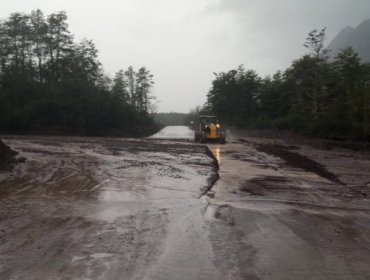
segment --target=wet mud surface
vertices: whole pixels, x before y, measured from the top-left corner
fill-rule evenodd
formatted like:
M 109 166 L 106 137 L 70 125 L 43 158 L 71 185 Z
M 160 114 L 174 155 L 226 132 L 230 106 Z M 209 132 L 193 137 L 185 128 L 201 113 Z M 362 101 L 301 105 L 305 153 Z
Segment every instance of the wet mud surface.
M 169 127 L 153 137 L 145 139 L 125 139 L 37 137 L 4 137 L 4 142 L 26 159 L 9 171 L 0 173 L 0 279 L 285 279 L 370 279 L 369 258 L 370 238 L 370 153 L 366 150 L 354 150 L 336 146 L 329 149 L 322 149 L 310 144 L 281 139 L 252 137 L 229 133 L 227 145 L 211 144 L 199 145 L 192 142 L 192 133 L 185 127 Z
M 182 254 L 197 261 L 203 267 L 212 266 L 207 251 L 210 247 L 199 236 L 207 236 L 202 232 L 201 211 L 206 204 L 199 199 L 203 189 L 208 189 L 217 173 L 214 159 L 208 155 L 207 147 L 184 141 L 145 139 L 123 139 L 36 137 L 9 137 L 4 141 L 28 160 L 15 166 L 13 172 L 1 173 L 0 192 L 0 279 L 161 279 L 165 278 L 172 279 L 178 269 L 184 269 L 190 267 L 181 263 Z M 194 248 L 201 250 L 196 259 L 192 254 Z M 178 240 L 181 232 L 186 232 L 186 236 Z M 176 247 L 184 241 L 184 248 Z M 194 269 L 194 275 L 202 274 Z M 198 244 L 191 241 L 199 238 Z M 194 232 L 187 230 L 188 225 Z M 188 248 L 193 243 L 196 247 Z M 199 219 L 194 221 L 196 214 Z
M 342 184 L 335 174 L 328 171 L 324 166 L 317 162 L 307 157 L 291 151 L 289 150 L 298 148 L 294 146 L 293 147 L 289 146 L 276 145 L 270 144 L 271 145 L 265 144 L 260 144 L 256 145 L 256 149 L 261 152 L 263 152 L 275 156 L 279 157 L 285 161 L 289 165 L 296 168 L 300 168 L 308 172 L 312 172 L 335 183 Z
M 370 270 L 367 264 L 370 260 L 370 207 L 368 178 L 370 178 L 370 155 L 366 150 L 360 151 L 333 147 L 328 151 L 292 141 L 286 142 L 282 139 L 249 137 L 245 135 L 231 135 L 226 146 L 208 145 L 219 160 L 220 178 L 212 189 L 215 193 L 215 197 L 211 199 L 205 215 L 217 266 L 224 271 L 225 279 L 366 279 L 370 277 Z

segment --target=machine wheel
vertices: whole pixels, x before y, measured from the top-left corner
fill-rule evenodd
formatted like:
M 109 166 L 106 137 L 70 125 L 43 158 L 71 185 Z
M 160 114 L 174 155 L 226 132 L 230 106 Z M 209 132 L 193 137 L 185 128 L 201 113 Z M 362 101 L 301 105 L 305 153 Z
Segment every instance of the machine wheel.
M 219 141 L 220 144 L 225 144 L 226 142 L 226 138 L 224 137 L 222 138 L 220 138 Z

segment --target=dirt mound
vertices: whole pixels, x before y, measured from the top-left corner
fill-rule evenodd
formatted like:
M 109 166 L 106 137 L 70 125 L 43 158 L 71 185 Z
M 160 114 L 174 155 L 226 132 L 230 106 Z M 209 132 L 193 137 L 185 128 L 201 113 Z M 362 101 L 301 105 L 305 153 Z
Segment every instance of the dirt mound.
M 14 151 L 11 149 L 0 140 L 0 169 L 5 169 L 8 165 L 14 161 L 14 158 L 18 153 Z
M 271 144 L 255 144 L 255 146 L 258 151 L 282 158 L 287 164 L 293 167 L 300 168 L 307 171 L 315 173 L 320 176 L 340 185 L 346 185 L 340 181 L 336 175 L 328 171 L 324 166 L 317 162 L 307 157 L 291 151 L 289 151 L 290 147 L 285 147 L 281 145 Z

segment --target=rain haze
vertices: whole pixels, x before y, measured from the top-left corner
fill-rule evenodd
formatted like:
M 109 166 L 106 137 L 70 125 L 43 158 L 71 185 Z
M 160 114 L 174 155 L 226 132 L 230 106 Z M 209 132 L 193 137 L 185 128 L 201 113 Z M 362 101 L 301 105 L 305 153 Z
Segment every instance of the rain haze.
M 0 0 L 0 279 L 103 279 L 222 280 L 261 279 L 370 279 L 370 28 L 370 0 L 48 0 Z
M 76 39 L 88 38 L 94 41 L 99 52 L 99 58 L 107 74 L 111 77 L 120 69 L 125 69 L 131 65 L 135 67 L 145 66 L 153 72 L 155 84 L 153 91 L 159 102 L 158 112 L 186 112 L 198 105 L 203 104 L 212 81 L 214 72 L 227 71 L 243 63 L 247 69 L 253 69 L 263 76 L 271 74 L 278 70 L 284 70 L 295 59 L 308 51 L 302 46 L 306 35 L 311 30 L 327 27 L 327 44 L 343 28 L 348 25 L 355 26 L 369 17 L 370 5 L 369 0 L 320 0 L 288 1 L 246 0 L 200 0 L 117 1 L 113 0 L 99 1 L 80 1 L 15 0 L 1 2 L 1 18 L 7 18 L 11 12 L 28 12 L 40 8 L 46 15 L 61 10 L 67 11 L 69 27 Z

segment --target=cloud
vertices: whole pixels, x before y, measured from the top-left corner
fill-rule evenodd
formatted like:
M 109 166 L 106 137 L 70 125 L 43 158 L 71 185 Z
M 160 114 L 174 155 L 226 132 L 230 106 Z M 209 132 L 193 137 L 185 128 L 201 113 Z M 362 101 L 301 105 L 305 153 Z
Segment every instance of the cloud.
M 234 38 L 231 51 L 248 67 L 252 67 L 262 74 L 268 74 L 280 69 L 286 68 L 292 60 L 298 58 L 307 51 L 303 46 L 307 33 L 312 30 L 327 27 L 327 43 L 345 26 L 349 24 L 355 25 L 369 16 L 370 2 L 366 0 L 353 1 L 343 0 L 328 0 L 324 1 L 318 0 L 286 0 L 282 1 L 274 0 L 220 0 L 209 4 L 201 13 L 206 17 L 212 17 L 216 19 L 220 17 L 227 17 L 229 22 L 232 22 Z
M 39 7 L 46 15 L 61 10 L 67 11 L 70 29 L 77 39 L 86 37 L 94 41 L 99 51 L 99 58 L 107 72 L 112 76 L 120 69 L 132 65 L 137 68 L 143 65 L 147 66 L 154 75 L 155 83 L 154 92 L 160 101 L 159 111 L 175 111 L 184 112 L 204 102 L 213 78 L 213 72 L 227 71 L 242 64 L 257 71 L 261 75 L 273 74 L 276 70 L 288 67 L 293 59 L 298 58 L 307 51 L 303 46 L 307 33 L 313 29 L 327 27 L 328 42 L 344 27 L 348 25 L 356 26 L 363 20 L 369 17 L 370 1 L 366 0 L 229 0 L 139 0 L 53 0 L 14 0 L 10 1 L 0 0 L 1 9 L 0 17 L 4 18 L 14 11 L 28 12 Z

